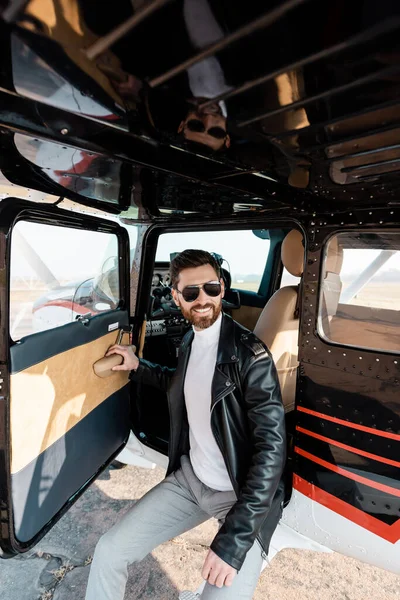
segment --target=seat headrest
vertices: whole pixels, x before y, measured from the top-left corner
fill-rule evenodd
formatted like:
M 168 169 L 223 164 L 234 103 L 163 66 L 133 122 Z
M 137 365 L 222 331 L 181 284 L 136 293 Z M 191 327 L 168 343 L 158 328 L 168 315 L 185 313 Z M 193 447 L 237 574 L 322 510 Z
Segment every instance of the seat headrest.
M 291 230 L 283 240 L 281 250 L 281 257 L 283 265 L 292 276 L 300 277 L 303 273 L 304 254 L 303 237 L 301 232 L 297 230 Z
M 221 276 L 225 284 L 225 289 L 226 291 L 230 289 L 231 287 L 231 277 L 230 272 L 226 269 L 221 267 Z

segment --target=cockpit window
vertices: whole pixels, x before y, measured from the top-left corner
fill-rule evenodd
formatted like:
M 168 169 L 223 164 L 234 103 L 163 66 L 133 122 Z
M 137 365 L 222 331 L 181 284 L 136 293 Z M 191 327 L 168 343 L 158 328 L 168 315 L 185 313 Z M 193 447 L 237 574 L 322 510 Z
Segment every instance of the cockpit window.
M 382 232 L 370 233 L 350 232 L 336 235 L 329 240 L 325 250 L 322 282 L 319 306 L 319 332 L 325 339 L 345 345 L 400 353 L 400 232 Z
M 170 253 L 179 252 L 189 248 L 196 248 L 219 254 L 224 258 L 223 268 L 229 270 L 231 277 L 231 288 L 258 292 L 265 266 L 270 246 L 270 240 L 257 237 L 251 230 L 237 230 L 235 231 L 221 231 L 166 233 L 160 236 L 157 248 L 156 261 L 170 261 Z

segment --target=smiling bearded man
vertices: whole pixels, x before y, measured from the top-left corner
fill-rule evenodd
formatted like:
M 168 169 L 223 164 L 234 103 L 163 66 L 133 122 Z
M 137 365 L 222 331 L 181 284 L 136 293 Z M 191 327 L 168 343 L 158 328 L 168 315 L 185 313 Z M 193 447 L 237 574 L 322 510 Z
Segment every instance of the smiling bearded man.
M 131 370 L 130 378 L 167 391 L 170 415 L 169 464 L 166 478 L 144 496 L 97 542 L 85 600 L 124 600 L 128 564 L 140 561 L 157 546 L 213 517 L 217 518 L 221 526 L 210 546 L 202 571 L 206 584 L 201 596 L 201 600 L 248 600 L 252 598 L 271 537 L 281 516 L 283 497 L 282 474 L 285 462 L 285 431 L 284 412 L 276 369 L 268 350 L 258 338 L 222 312 L 224 286 L 219 265 L 212 255 L 202 250 L 185 250 L 171 261 L 172 295 L 183 314 L 193 325 L 182 341 L 176 371 L 136 357 L 131 346 L 113 345 L 107 354 L 120 354 L 125 361 L 114 370 Z M 195 596 L 187 592 L 186 598 Z

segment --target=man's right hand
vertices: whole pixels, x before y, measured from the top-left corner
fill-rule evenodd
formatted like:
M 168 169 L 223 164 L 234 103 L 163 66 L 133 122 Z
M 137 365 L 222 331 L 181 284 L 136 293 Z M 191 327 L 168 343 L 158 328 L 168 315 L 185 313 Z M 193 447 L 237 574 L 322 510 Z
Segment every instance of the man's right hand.
M 127 345 L 114 345 L 110 347 L 105 356 L 109 356 L 115 354 L 117 354 L 123 357 L 123 363 L 112 368 L 113 371 L 129 371 L 133 370 L 136 371 L 139 365 L 139 360 L 135 353 L 135 346 Z

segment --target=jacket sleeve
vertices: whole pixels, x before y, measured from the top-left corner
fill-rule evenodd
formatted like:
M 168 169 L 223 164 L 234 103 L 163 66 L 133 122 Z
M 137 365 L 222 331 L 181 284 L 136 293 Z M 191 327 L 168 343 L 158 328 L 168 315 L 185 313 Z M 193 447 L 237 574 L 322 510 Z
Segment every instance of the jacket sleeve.
M 237 570 L 241 568 L 248 551 L 252 546 L 261 527 L 268 515 L 283 472 L 286 458 L 286 440 L 284 411 L 279 382 L 275 366 L 269 354 L 266 353 L 259 357 L 251 357 L 249 365 L 244 367 L 242 379 L 242 390 L 250 437 L 253 449 L 247 476 L 241 488 L 237 501 L 228 513 L 224 523 L 211 544 L 211 548 L 219 557 Z M 272 512 L 276 512 L 275 507 Z
M 129 379 L 135 382 L 140 382 L 157 388 L 163 391 L 167 391 L 171 379 L 175 371 L 175 369 L 168 368 L 148 361 L 144 359 L 139 359 L 139 365 L 136 371 L 130 371 Z

